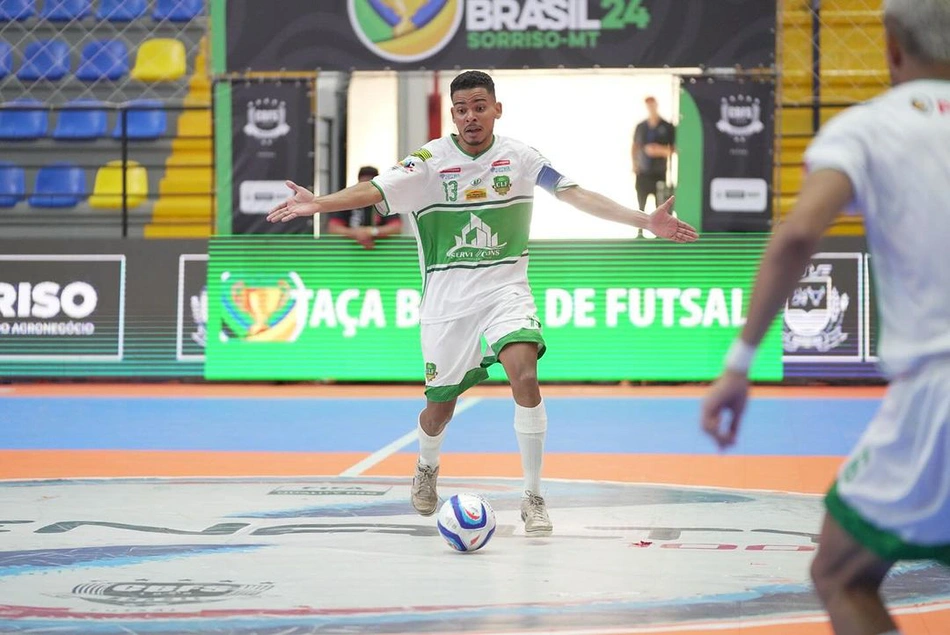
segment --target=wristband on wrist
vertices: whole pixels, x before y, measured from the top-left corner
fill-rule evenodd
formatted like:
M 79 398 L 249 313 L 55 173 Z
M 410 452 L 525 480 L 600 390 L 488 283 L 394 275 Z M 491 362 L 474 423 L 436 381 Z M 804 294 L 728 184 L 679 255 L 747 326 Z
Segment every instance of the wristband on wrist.
M 743 374 L 747 374 L 757 351 L 757 347 L 747 344 L 740 338 L 736 338 L 730 347 L 725 359 L 725 369 L 731 371 Z

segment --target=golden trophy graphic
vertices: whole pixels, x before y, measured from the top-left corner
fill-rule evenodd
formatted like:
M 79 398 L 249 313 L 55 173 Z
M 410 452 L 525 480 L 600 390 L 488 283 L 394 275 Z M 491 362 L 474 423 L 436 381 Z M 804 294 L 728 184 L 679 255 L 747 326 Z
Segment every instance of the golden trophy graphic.
M 396 13 L 400 19 L 398 23 L 393 26 L 393 33 L 395 37 L 399 37 L 416 29 L 415 25 L 411 19 L 416 13 L 422 5 L 426 4 L 426 0 L 382 0 L 382 2 Z
M 268 320 L 276 311 L 284 305 L 290 294 L 290 285 L 281 279 L 275 287 L 248 287 L 242 282 L 236 283 L 231 289 L 233 302 L 254 320 L 248 331 L 249 338 L 269 329 Z

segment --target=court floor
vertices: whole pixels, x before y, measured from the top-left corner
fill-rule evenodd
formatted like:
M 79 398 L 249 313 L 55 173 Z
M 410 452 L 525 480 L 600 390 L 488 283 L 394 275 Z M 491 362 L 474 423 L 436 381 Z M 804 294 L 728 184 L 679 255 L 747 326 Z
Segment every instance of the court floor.
M 0 386 L 0 633 L 195 633 L 293 635 L 308 633 L 624 634 L 659 633 L 828 634 L 830 630 L 807 580 L 822 513 L 821 495 L 881 399 L 880 388 L 762 388 L 755 390 L 739 445 L 722 455 L 698 431 L 699 390 L 690 388 L 546 387 L 549 421 L 544 487 L 556 533 L 550 538 L 525 538 L 518 515 L 520 462 L 512 426 L 513 407 L 504 387 L 476 388 L 461 401 L 444 446 L 439 495 L 476 491 L 497 511 L 498 529 L 486 549 L 469 555 L 452 552 L 438 534 L 434 519 L 416 516 L 408 503 L 409 478 L 415 458 L 415 421 L 422 402 L 417 388 L 375 387 L 30 384 Z M 950 571 L 927 561 L 897 566 L 885 588 L 905 635 L 950 633 Z

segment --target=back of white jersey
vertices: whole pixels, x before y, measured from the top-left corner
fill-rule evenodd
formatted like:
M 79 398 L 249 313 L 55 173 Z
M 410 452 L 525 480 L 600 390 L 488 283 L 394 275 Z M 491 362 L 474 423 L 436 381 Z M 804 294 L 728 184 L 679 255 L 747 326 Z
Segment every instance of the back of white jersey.
M 864 215 L 872 269 L 882 323 L 880 354 L 882 369 L 890 376 L 906 373 L 932 357 L 950 356 L 950 81 L 920 80 L 902 84 L 868 103 L 850 109 L 827 124 L 805 153 L 808 171 L 830 168 L 847 173 L 855 192 L 853 207 Z

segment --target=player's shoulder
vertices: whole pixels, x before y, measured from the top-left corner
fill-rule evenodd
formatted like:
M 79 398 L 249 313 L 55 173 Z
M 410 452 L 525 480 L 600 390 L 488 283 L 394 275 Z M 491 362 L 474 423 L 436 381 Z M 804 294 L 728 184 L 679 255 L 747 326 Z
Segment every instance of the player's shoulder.
M 872 136 L 879 134 L 881 125 L 893 122 L 895 118 L 900 118 L 914 109 L 913 99 L 900 86 L 889 90 L 875 97 L 852 106 L 831 118 L 822 128 L 823 133 L 848 134 L 856 136 Z
M 541 152 L 533 146 L 520 140 L 510 137 L 496 135 L 495 140 L 495 145 L 498 149 L 517 154 L 523 157 L 533 157 L 542 156 Z

